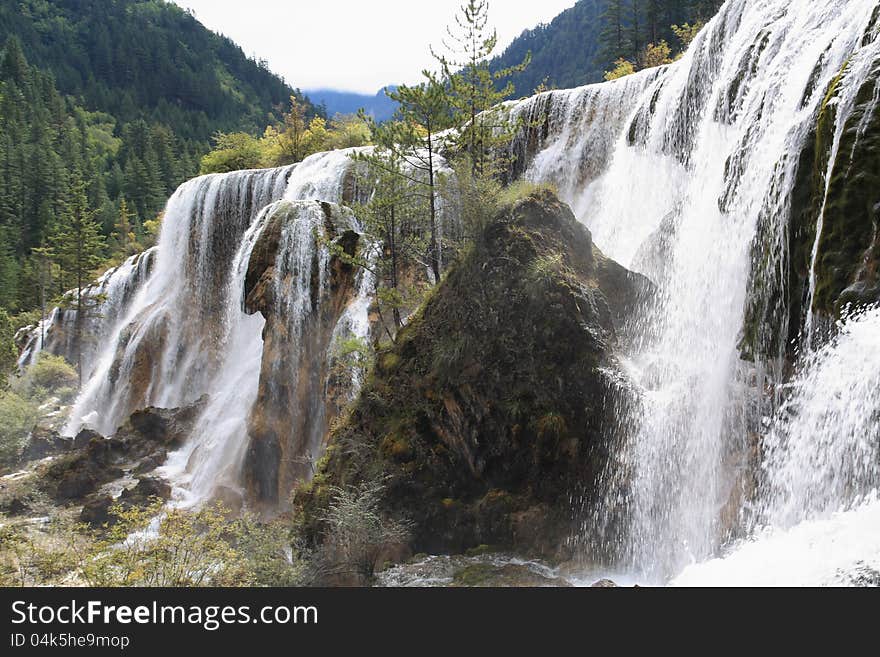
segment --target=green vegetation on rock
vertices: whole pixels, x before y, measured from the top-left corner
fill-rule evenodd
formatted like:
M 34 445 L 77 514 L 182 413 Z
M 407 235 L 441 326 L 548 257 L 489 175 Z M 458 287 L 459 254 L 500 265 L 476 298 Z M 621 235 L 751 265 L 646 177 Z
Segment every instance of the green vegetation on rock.
M 560 500 L 594 480 L 605 460 L 606 398 L 609 383 L 598 368 L 614 366 L 613 348 L 624 316 L 639 296 L 648 292 L 649 283 L 605 258 L 592 244 L 589 233 L 551 192 L 542 189 L 501 209 L 393 342 L 378 354 L 376 367 L 348 418 L 331 435 L 326 458 L 313 482 L 297 492 L 296 503 L 314 540 L 324 533 L 322 520 L 334 486 L 349 486 L 384 479 L 380 510 L 390 518 L 405 517 L 412 522 L 412 550 L 429 552 L 461 551 L 484 543 L 552 553 L 560 547 L 572 521 Z

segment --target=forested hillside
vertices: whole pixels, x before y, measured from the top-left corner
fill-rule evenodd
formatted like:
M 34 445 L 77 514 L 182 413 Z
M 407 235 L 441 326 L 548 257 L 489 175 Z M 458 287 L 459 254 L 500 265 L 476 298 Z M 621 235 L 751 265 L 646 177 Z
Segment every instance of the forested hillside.
M 209 150 L 214 134 L 238 130 L 258 135 L 268 126 L 280 122 L 294 94 L 307 117 L 315 116 L 319 111 L 262 63 L 251 60 L 231 41 L 208 30 L 184 10 L 163 0 L 19 0 L 0 4 L 0 280 L 0 306 L 15 313 L 35 308 L 42 295 L 51 296 L 71 287 L 77 269 L 90 273 L 150 244 L 158 227 L 157 216 L 171 192 L 184 180 L 198 173 L 201 157 Z M 83 229 L 95 234 L 85 258 L 80 254 L 74 264 L 63 254 L 84 238 Z
M 13 34 L 20 40 L 30 63 L 53 74 L 60 92 L 81 98 L 86 109 L 110 112 L 122 123 L 141 118 L 166 125 L 182 138 L 206 141 L 218 130 L 261 130 L 287 106 L 292 89 L 261 62 L 250 60 L 234 42 L 209 30 L 183 9 L 164 0 L 15 0 L 0 4 L 0 44 Z
M 560 14 L 549 23 L 525 31 L 490 65 L 494 71 L 501 70 L 521 62 L 529 51 L 533 55 L 530 65 L 511 77 L 518 97 L 530 95 L 538 87 L 569 88 L 602 81 L 605 72 L 614 69 L 616 61 L 622 58 L 633 63 L 634 69 L 657 62 L 645 61 L 647 46 L 665 41 L 672 51 L 680 51 L 683 46 L 671 26 L 693 25 L 709 19 L 718 9 L 724 0 L 579 0 L 574 6 Z

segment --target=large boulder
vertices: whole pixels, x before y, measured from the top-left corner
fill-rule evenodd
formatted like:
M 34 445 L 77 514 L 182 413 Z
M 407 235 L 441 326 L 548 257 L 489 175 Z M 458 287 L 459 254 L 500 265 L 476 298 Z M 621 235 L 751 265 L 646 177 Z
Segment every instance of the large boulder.
M 335 429 L 315 480 L 297 491 L 295 501 L 308 531 L 317 542 L 323 533 L 322 519 L 337 487 L 382 482 L 381 511 L 388 516 L 410 520 L 413 552 L 458 553 L 481 544 L 555 556 L 581 518 L 572 511 L 571 495 L 582 496 L 588 508 L 595 483 L 608 455 L 608 436 L 614 421 L 611 400 L 620 388 L 614 349 L 630 311 L 652 288 L 648 280 L 608 260 L 593 244 L 589 232 L 551 192 L 541 191 L 502 210 L 402 332 L 394 345 L 378 353 L 375 371 L 345 423 Z
M 47 427 L 37 426 L 32 432 L 28 440 L 20 455 L 20 461 L 25 462 L 37 460 L 69 451 L 74 448 L 74 444 L 71 439 L 60 436 L 58 432 Z

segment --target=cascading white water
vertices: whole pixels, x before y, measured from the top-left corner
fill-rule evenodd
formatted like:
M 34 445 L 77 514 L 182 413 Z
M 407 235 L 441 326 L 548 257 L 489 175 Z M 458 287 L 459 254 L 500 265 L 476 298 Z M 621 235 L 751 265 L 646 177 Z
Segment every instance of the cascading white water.
M 174 408 L 192 403 L 213 390 L 227 353 L 225 346 L 236 327 L 226 310 L 230 303 L 229 274 L 242 237 L 260 210 L 283 194 L 291 167 L 206 176 L 187 182 L 179 188 L 168 202 L 155 258 L 155 273 L 136 296 L 113 338 L 108 341 L 99 358 L 95 371 L 79 396 L 64 432 L 72 436 L 84 423 L 109 436 L 133 410 L 147 406 Z
M 168 202 L 151 278 L 129 299 L 121 318 L 100 329 L 107 335 L 94 372 L 79 396 L 64 432 L 71 436 L 85 424 L 109 436 L 133 410 L 147 406 L 178 408 L 208 396 L 188 442 L 170 457 L 160 472 L 176 483 L 175 496 L 181 505 L 197 504 L 224 488 L 240 490 L 242 465 L 248 442 L 248 424 L 260 382 L 265 320 L 260 313 L 249 314 L 244 310 L 245 280 L 251 252 L 280 199 L 317 199 L 328 202 L 341 202 L 353 163 L 350 150 L 314 154 L 298 165 L 276 169 L 204 176 L 183 184 Z M 310 204 L 308 216 L 284 227 L 279 248 L 276 285 L 300 279 L 299 294 L 281 295 L 283 312 L 295 329 L 308 296 L 303 291 L 310 282 L 296 256 L 311 258 L 316 246 L 314 232 L 324 219 L 320 204 Z M 363 275 L 354 300 L 346 308 L 330 342 L 343 342 L 351 331 L 363 339 L 370 328 L 367 313 L 373 285 L 372 276 Z M 321 383 L 316 383 L 315 400 L 321 400 Z M 327 264 L 328 251 L 321 248 L 322 263 Z M 318 289 L 325 290 L 325 266 Z
M 875 308 L 839 326 L 840 333 L 829 343 L 807 357 L 800 375 L 790 384 L 789 396 L 765 439 L 765 490 L 759 499 L 758 519 L 761 524 L 750 538 L 733 545 L 722 558 L 687 568 L 673 583 L 684 585 L 836 585 L 858 583 L 880 584 L 880 372 L 880 308 Z
M 134 255 L 118 266 L 107 271 L 96 281 L 83 289 L 84 303 L 88 310 L 81 329 L 83 334 L 82 357 L 83 378 L 88 379 L 93 371 L 97 354 L 104 340 L 113 334 L 118 324 L 123 318 L 137 292 L 145 283 L 151 274 L 156 249 L 152 248 L 142 253 Z M 27 341 L 18 361 L 20 371 L 35 363 L 42 351 L 65 357 L 70 362 L 76 362 L 77 315 L 75 291 L 69 291 L 64 296 L 67 301 L 67 308 L 54 307 L 48 316 L 29 331 Z
M 856 506 L 880 486 L 880 358 L 880 309 L 873 309 L 838 326 L 839 333 L 825 346 L 807 356 L 800 375 L 789 386 L 789 397 L 781 407 L 771 430 L 764 439 L 766 488 L 761 498 L 759 521 L 773 527 L 787 528 L 799 522 Z
M 870 565 L 878 550 L 861 529 L 878 527 L 876 436 L 878 351 L 876 311 L 845 324 L 834 342 L 805 357 L 786 403 L 767 423 L 763 444 L 766 457 L 753 537 L 715 561 L 731 529 L 728 508 L 753 414 L 752 398 L 763 393 L 759 366 L 739 358 L 755 245 L 762 228 L 770 238 L 763 247 L 769 270 L 782 269 L 790 199 L 803 146 L 830 83 L 849 61 L 838 104 L 833 160 L 852 98 L 877 55 L 877 38 L 864 38 L 877 0 L 730 0 L 679 62 L 610 83 L 548 93 L 510 105 L 528 126 L 541 117 L 540 137 L 513 143 L 529 179 L 554 181 L 607 255 L 653 278 L 659 287 L 655 299 L 626 327 L 629 349 L 623 360 L 642 402 L 624 418 L 626 436 L 605 474 L 608 536 L 602 538 L 617 563 L 641 581 L 692 583 L 756 568 L 755 559 L 784 553 L 803 543 L 830 546 L 836 533 L 853 539 L 851 554 L 829 560 L 837 569 L 850 567 L 858 554 Z M 177 407 L 209 395 L 188 445 L 169 458 L 164 473 L 185 486 L 185 503 L 203 501 L 222 487 L 239 487 L 250 411 L 258 394 L 265 320 L 243 310 L 245 276 L 252 251 L 278 199 L 336 201 L 357 196 L 349 151 L 316 154 L 292 168 L 204 177 L 183 185 L 169 202 L 153 274 L 129 303 L 112 330 L 67 428 L 71 434 L 86 422 L 109 434 L 137 406 Z M 295 294 L 283 296 L 294 339 L 308 314 L 304 264 L 316 256 L 309 217 L 284 229 L 275 284 L 293 279 Z M 357 296 L 334 327 L 326 360 L 350 333 L 365 338 L 372 279 L 362 275 Z M 326 276 L 326 253 L 319 253 L 319 278 Z
M 168 462 L 157 472 L 176 484 L 175 493 L 176 503 L 182 506 L 192 506 L 208 498 L 222 487 L 236 489 L 239 485 L 239 473 L 246 445 L 248 415 L 257 396 L 263 344 L 261 336 L 266 321 L 260 314 L 246 315 L 243 307 L 245 276 L 251 252 L 273 206 L 269 204 L 260 214 L 244 235 L 231 266 L 223 322 L 228 329 L 222 346 L 227 356 L 217 374 L 204 410 L 197 421 L 190 438 L 182 448 L 169 455 Z
M 552 181 L 590 229 L 598 246 L 609 256 L 652 277 L 660 286 L 654 299 L 627 328 L 634 346 L 625 360 L 631 376 L 642 390 L 642 402 L 629 417 L 627 436 L 609 466 L 606 516 L 624 517 L 612 536 L 600 540 L 620 565 L 650 581 L 664 581 L 688 564 L 713 557 L 732 528 L 728 509 L 748 445 L 750 399 L 763 393 L 756 367 L 739 359 L 752 265 L 752 248 L 761 225 L 770 237 L 760 250 L 769 271 L 782 268 L 790 200 L 800 154 L 831 81 L 850 60 L 848 89 L 857 89 L 877 55 L 877 35 L 866 34 L 877 0 L 790 2 L 786 0 L 730 0 L 697 38 L 682 60 L 661 70 L 573 92 L 554 92 L 568 102 L 585 104 L 580 111 L 552 109 L 549 132 L 526 169 L 527 178 Z M 624 121 L 590 109 L 609 102 L 630 111 Z M 787 448 L 781 448 L 776 459 L 796 469 L 805 466 L 787 461 Z M 838 137 L 847 112 L 837 114 Z M 650 264 L 637 254 L 657 253 Z M 533 108 L 541 97 L 522 103 Z

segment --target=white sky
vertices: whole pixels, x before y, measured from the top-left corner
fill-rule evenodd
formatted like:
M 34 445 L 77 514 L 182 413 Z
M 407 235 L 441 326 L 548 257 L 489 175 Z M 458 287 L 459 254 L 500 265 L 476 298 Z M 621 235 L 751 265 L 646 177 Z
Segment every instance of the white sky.
M 293 86 L 303 89 L 329 88 L 373 94 L 387 84 L 416 82 L 423 68 L 434 66 L 427 46 L 440 47 L 448 25 L 452 24 L 461 0 L 173 0 L 177 5 L 194 10 L 197 19 L 210 29 L 226 35 L 239 44 L 247 55 L 267 60 L 271 69 Z M 490 0 L 489 19 L 499 33 L 499 53 L 524 30 L 549 21 L 565 9 L 574 5 L 576 0 Z

